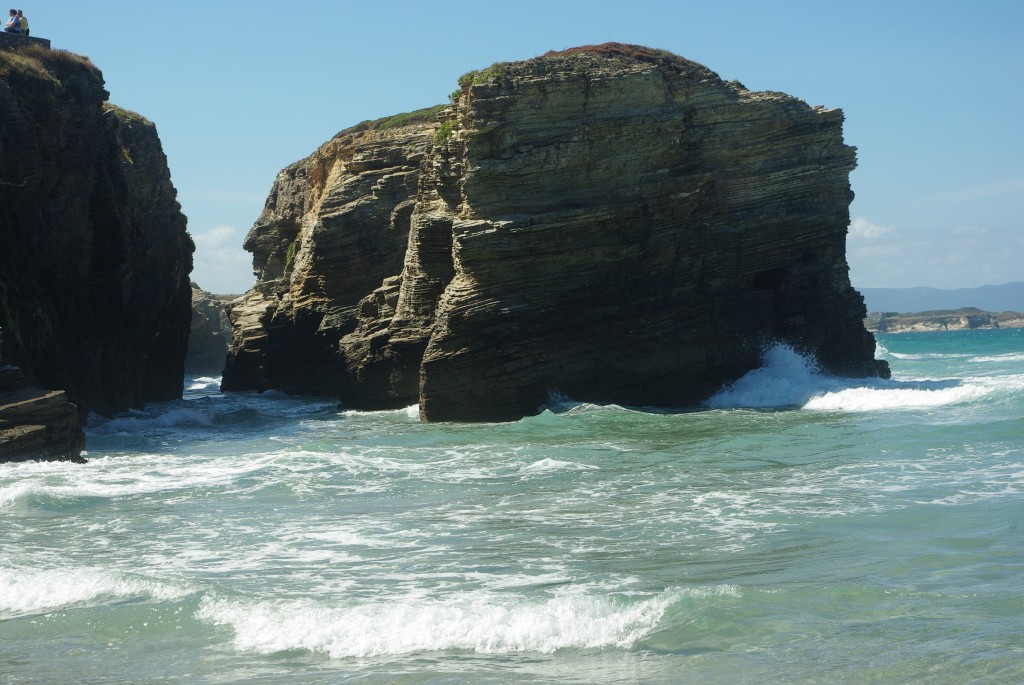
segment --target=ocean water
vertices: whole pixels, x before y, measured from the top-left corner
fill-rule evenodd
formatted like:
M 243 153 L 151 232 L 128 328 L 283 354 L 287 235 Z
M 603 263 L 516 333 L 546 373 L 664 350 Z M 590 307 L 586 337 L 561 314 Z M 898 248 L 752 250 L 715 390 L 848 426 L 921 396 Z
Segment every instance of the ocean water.
M 215 378 L 190 378 L 185 399 L 88 426 L 88 465 L 46 463 L 0 466 L 0 683 L 1024 683 L 1024 330 L 879 336 L 879 354 L 893 365 L 892 381 L 829 379 L 783 344 L 766 349 L 764 366 L 713 397 L 700 410 L 668 411 L 554 401 L 542 414 L 509 424 L 420 424 L 415 409 L 373 413 L 338 411 L 333 401 L 292 398 L 278 393 L 221 395 Z

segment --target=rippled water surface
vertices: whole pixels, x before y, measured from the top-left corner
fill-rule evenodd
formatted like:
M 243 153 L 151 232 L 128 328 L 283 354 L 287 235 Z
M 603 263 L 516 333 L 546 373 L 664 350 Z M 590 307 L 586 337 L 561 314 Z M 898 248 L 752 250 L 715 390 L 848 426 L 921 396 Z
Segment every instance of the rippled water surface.
M 894 367 L 893 381 L 848 381 L 821 376 L 808 362 L 781 345 L 766 351 L 765 366 L 717 394 L 700 410 L 671 412 L 557 402 L 540 415 L 509 424 L 420 424 L 415 408 L 390 412 L 337 411 L 333 402 L 291 398 L 276 393 L 220 395 L 214 379 L 190 379 L 187 399 L 89 425 L 87 465 L 35 464 L 0 467 L 0 682 L 343 683 L 764 683 L 1024 683 L 1024 331 L 987 331 L 881 336 L 879 352 Z

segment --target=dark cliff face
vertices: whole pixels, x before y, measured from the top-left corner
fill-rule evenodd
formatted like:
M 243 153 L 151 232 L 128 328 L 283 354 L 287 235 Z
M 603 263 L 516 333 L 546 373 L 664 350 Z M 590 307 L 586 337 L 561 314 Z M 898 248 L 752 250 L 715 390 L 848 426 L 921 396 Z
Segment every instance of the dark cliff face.
M 65 390 L 79 406 L 105 415 L 149 402 L 180 398 L 190 316 L 191 243 L 155 128 L 142 117 L 108 104 L 101 73 L 81 56 L 31 48 L 0 54 L 0 324 L 5 330 L 4 353 L 41 387 Z
M 371 290 L 362 285 L 345 289 L 346 303 L 361 296 L 352 330 L 341 330 L 331 378 L 346 403 L 358 407 L 393 406 L 417 401 L 426 420 L 503 420 L 534 412 L 553 389 L 582 401 L 669 406 L 693 405 L 760 363 L 761 345 L 778 338 L 816 355 L 825 370 L 846 375 L 887 375 L 886 365 L 873 359 L 874 339 L 863 329 L 864 301 L 849 283 L 845 244 L 855 150 L 842 142 L 842 112 L 813 107 L 780 93 L 756 93 L 723 81 L 705 67 L 660 51 L 613 44 L 570 51 L 465 75 L 459 99 L 428 133 L 430 144 L 421 165 L 401 272 L 392 271 Z M 302 282 L 336 280 L 320 267 L 306 216 L 294 221 L 300 246 L 295 258 L 308 266 Z M 279 298 L 275 316 L 301 317 L 302 300 Z M 252 355 L 285 377 L 289 369 L 266 355 Z M 355 269 L 351 254 L 332 267 Z M 342 233 L 353 230 L 343 219 L 332 230 Z M 238 355 L 254 350 L 238 337 Z

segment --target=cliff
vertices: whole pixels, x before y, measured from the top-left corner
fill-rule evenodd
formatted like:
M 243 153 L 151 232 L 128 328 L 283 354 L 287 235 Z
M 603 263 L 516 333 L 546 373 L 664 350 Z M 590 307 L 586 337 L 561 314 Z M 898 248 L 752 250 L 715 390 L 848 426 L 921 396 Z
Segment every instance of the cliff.
M 192 316 L 187 355 L 185 361 L 185 372 L 191 374 L 220 375 L 223 370 L 228 351 L 228 342 L 231 338 L 232 328 L 226 309 L 227 305 L 238 298 L 238 295 L 217 295 L 205 291 L 192 282 L 191 289 Z
M 108 103 L 102 75 L 85 57 L 32 47 L 0 53 L 0 319 L 5 334 L 0 356 L 20 367 L 30 384 L 65 392 L 80 410 L 109 415 L 125 409 L 181 396 L 190 314 L 189 275 L 193 248 L 153 123 Z
M 582 401 L 668 406 L 693 405 L 760 363 L 760 347 L 768 339 L 782 339 L 816 355 L 824 370 L 845 375 L 888 375 L 885 363 L 873 360 L 874 338 L 863 329 L 864 301 L 849 283 L 845 243 L 855 150 L 842 142 L 842 112 L 808 105 L 785 94 L 749 91 L 737 82 L 727 83 L 705 67 L 665 52 L 617 44 L 579 48 L 467 74 L 436 122 L 342 133 L 312 156 L 280 173 L 264 213 L 246 241 L 261 279 L 242 307 L 234 309 L 235 338 L 225 377 L 225 388 L 278 387 L 292 391 L 338 392 L 348 406 L 375 408 L 419 402 L 425 420 L 506 420 L 535 412 L 553 389 Z

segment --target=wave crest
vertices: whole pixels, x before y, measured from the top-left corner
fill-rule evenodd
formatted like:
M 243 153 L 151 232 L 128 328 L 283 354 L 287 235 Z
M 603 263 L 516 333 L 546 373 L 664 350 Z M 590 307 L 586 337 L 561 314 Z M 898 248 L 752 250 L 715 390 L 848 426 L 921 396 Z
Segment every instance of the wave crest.
M 48 569 L 44 570 L 1 568 L 0 573 L 0 620 L 20 616 L 49 612 L 63 608 L 80 605 L 93 605 L 128 598 L 153 599 L 164 601 L 178 599 L 188 594 L 185 590 L 147 579 L 128 576 L 116 571 L 100 568 Z
M 693 592 L 670 590 L 654 597 L 634 602 L 587 595 L 573 595 L 532 602 L 488 595 L 429 601 L 397 601 L 393 603 L 373 603 L 346 608 L 330 608 L 307 601 L 245 603 L 240 601 L 204 599 L 197 616 L 202 620 L 234 628 L 236 649 L 264 654 L 295 649 L 324 653 L 333 658 L 380 656 L 457 649 L 486 653 L 551 652 L 564 648 L 628 648 L 654 629 L 669 606 L 683 597 L 695 596 Z

